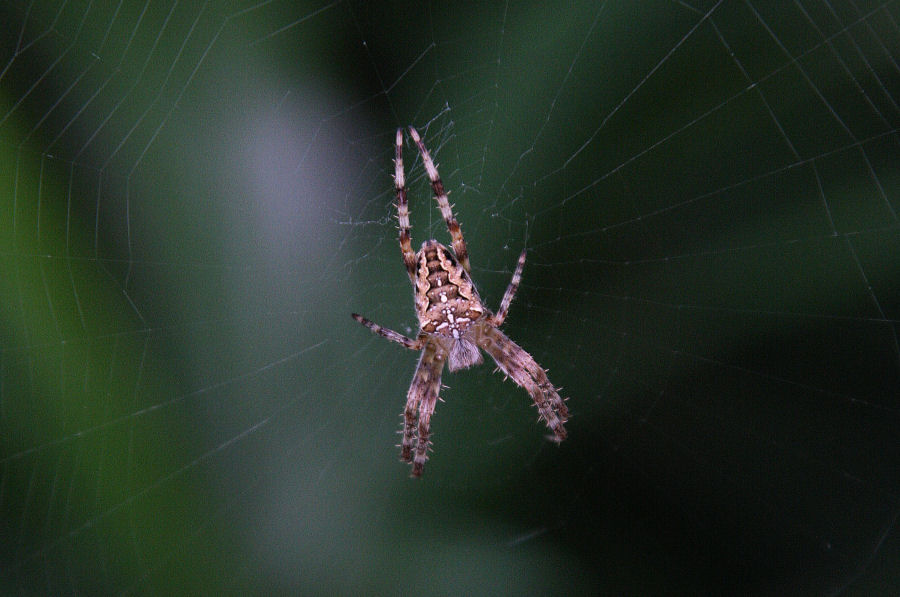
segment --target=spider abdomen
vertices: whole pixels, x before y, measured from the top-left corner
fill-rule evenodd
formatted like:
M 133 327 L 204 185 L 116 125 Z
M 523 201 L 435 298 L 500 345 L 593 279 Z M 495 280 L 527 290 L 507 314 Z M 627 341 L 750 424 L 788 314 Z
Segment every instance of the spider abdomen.
M 417 256 L 416 308 L 421 330 L 427 333 L 434 333 L 458 340 L 463 337 L 470 326 L 484 315 L 485 311 L 468 273 L 463 269 L 447 247 L 434 240 L 424 242 Z M 462 350 L 468 355 L 471 350 Z

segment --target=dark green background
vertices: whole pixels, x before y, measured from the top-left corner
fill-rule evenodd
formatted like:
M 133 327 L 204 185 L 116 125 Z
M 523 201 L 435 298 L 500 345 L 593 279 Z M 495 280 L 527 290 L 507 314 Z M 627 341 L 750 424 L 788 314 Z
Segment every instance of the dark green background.
M 569 3 L 270 3 L 9 2 L 0 7 L 0 451 L 0 592 L 11 594 L 574 594 L 895 594 L 900 587 L 900 342 L 900 138 L 900 2 L 667 2 Z M 397 248 L 391 184 L 394 130 L 417 125 L 435 156 L 469 244 L 475 280 L 487 305 L 496 308 L 522 246 L 529 249 L 523 282 L 504 329 L 545 367 L 570 400 L 569 439 L 558 448 L 546 440 L 525 392 L 484 367 L 448 376 L 433 422 L 435 451 L 420 482 L 397 459 L 396 430 L 416 356 L 371 334 L 348 317 L 352 310 L 403 333 L 415 334 L 412 296 Z M 447 236 L 414 152 L 405 147 L 415 243 Z

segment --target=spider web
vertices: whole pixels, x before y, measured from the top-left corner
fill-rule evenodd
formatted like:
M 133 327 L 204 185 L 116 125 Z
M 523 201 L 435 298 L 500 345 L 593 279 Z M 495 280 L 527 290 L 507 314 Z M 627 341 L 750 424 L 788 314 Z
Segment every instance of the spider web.
M 673 1 L 530 4 L 204 3 L 11 2 L 1 7 L 0 77 L 0 591 L 11 594 L 144 593 L 566 593 L 895 593 L 900 553 L 900 221 L 900 2 Z M 449 375 L 433 420 L 434 452 L 419 483 L 397 459 L 399 417 L 417 356 L 353 323 L 350 311 L 414 336 L 412 295 L 398 252 L 391 185 L 394 131 L 414 123 L 435 157 L 469 245 L 475 282 L 489 307 L 496 309 L 523 246 L 529 250 L 523 280 L 504 330 L 539 361 L 570 398 L 569 438 L 558 448 L 548 441 L 525 392 L 485 367 Z M 414 242 L 449 239 L 413 147 L 405 146 Z

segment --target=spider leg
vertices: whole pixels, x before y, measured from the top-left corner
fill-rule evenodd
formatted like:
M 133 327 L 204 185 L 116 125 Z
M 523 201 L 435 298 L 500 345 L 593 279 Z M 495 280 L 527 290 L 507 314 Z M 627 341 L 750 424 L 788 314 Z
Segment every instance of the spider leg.
M 373 332 L 387 339 L 400 344 L 409 349 L 414 350 L 421 350 L 424 343 L 424 338 L 419 338 L 413 340 L 399 333 L 381 326 L 356 313 L 352 313 L 351 317 L 368 328 Z
M 409 214 L 407 199 L 407 188 L 405 184 L 405 177 L 402 158 L 402 129 L 398 128 L 396 134 L 395 157 L 395 189 L 397 200 L 396 206 L 398 211 L 399 233 L 399 242 L 404 263 L 411 281 L 415 285 L 416 257 L 411 245 Z
M 409 131 L 422 157 L 427 174 L 431 182 L 435 198 L 439 205 L 441 212 L 452 238 L 452 247 L 457 259 L 466 272 L 470 272 L 470 266 L 467 248 L 458 222 L 454 217 L 441 179 L 429 153 L 415 128 L 410 126 Z
M 568 418 L 569 413 L 564 401 L 549 380 L 544 369 L 536 362 L 532 356 L 495 327 L 484 325 L 478 344 L 492 356 L 502 372 L 530 394 L 542 418 L 554 434 L 556 443 L 563 441 L 567 435 L 564 425 Z
M 407 399 L 403 415 L 403 426 L 401 446 L 401 460 L 405 462 L 412 462 L 412 453 L 417 440 L 416 429 L 419 405 L 430 382 L 431 370 L 425 361 L 425 352 L 423 352 L 417 365 L 413 379 L 408 390 Z
M 512 301 L 519 286 L 526 257 L 526 250 L 523 249 L 519 257 L 515 271 L 502 299 L 498 311 L 490 320 L 495 327 L 499 327 L 504 321 L 506 317 Z
M 404 417 L 404 427 L 401 448 L 401 460 L 413 463 L 412 477 L 421 477 L 429 448 L 430 420 L 434 410 L 441 386 L 441 377 L 445 360 L 443 351 L 435 343 L 427 343 L 421 357 L 408 393 Z

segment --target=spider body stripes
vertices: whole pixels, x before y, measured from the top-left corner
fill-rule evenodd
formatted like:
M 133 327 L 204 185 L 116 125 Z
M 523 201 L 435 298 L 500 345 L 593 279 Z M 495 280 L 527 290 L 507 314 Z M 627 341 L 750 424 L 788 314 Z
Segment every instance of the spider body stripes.
M 422 476 L 430 445 L 430 422 L 439 394 L 442 372 L 446 363 L 451 372 L 482 364 L 481 348 L 492 357 L 501 371 L 530 394 L 543 420 L 554 434 L 552 439 L 558 443 L 566 438 L 565 424 L 569 409 L 547 377 L 545 370 L 524 350 L 498 329 L 505 319 L 521 278 L 526 252 L 520 254 L 515 271 L 496 314 L 485 308 L 471 279 L 468 252 L 459 224 L 453 214 L 436 167 L 415 129 L 409 126 L 409 132 L 420 153 L 437 202 L 452 239 L 452 250 L 436 240 L 426 240 L 417 253 L 412 251 L 406 186 L 402 158 L 403 130 L 398 128 L 396 136 L 395 178 L 401 255 L 414 289 L 415 310 L 419 323 L 419 332 L 415 340 L 383 327 L 355 313 L 351 316 L 376 334 L 422 353 L 407 395 L 401 445 L 401 460 L 412 463 L 412 476 Z

